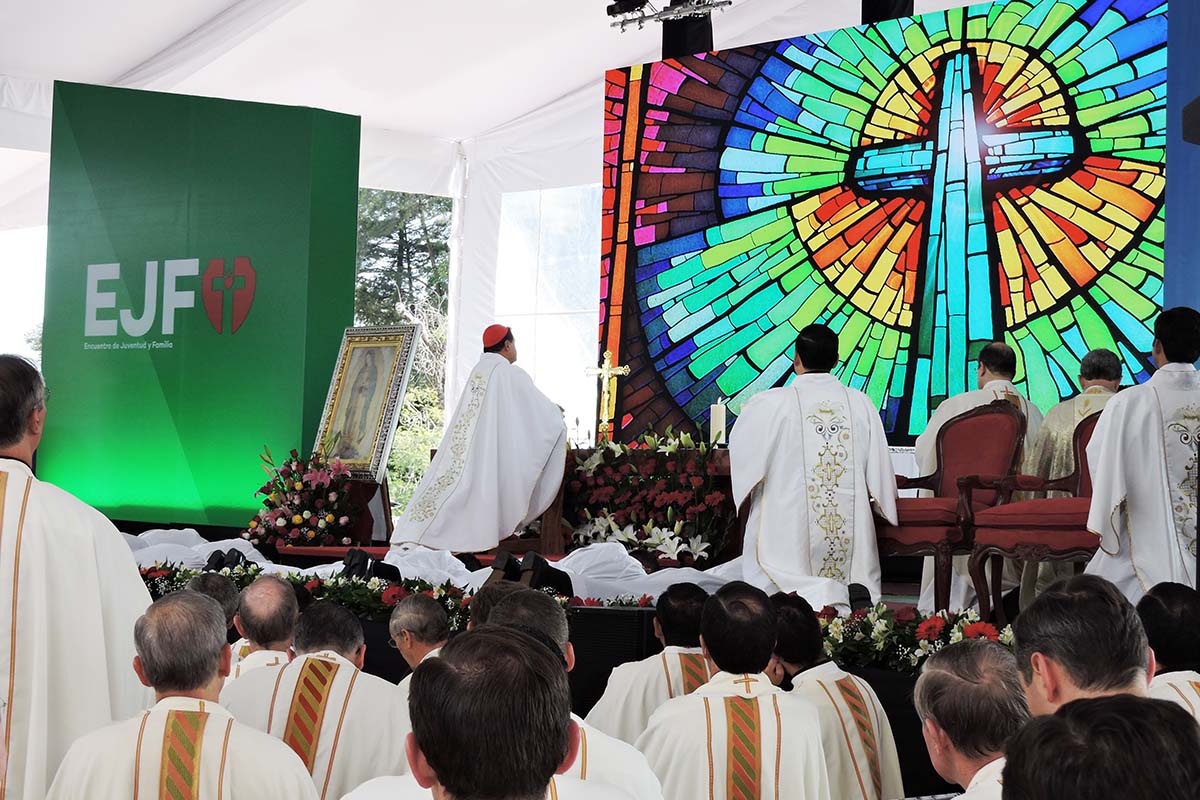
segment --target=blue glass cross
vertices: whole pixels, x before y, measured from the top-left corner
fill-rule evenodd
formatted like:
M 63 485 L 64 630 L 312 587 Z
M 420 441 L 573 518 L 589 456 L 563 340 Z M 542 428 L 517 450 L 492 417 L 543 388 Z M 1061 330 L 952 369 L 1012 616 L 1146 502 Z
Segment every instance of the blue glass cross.
M 939 399 L 973 389 L 973 370 L 944 367 L 968 363 L 970 345 L 994 341 L 1003 329 L 1003 314 L 998 311 L 993 226 L 989 224 L 990 196 L 1013 187 L 1045 184 L 1072 170 L 1085 149 L 1069 129 L 1047 127 L 1017 131 L 998 130 L 982 121 L 986 112 L 981 106 L 982 82 L 975 51 L 965 50 L 946 56 L 939 70 L 940 101 L 935 98 L 936 115 L 927 138 L 863 148 L 852 162 L 849 182 L 865 196 L 917 195 L 929 201 L 928 231 L 918 304 L 917 356 L 926 363 L 917 373 L 914 390 Z

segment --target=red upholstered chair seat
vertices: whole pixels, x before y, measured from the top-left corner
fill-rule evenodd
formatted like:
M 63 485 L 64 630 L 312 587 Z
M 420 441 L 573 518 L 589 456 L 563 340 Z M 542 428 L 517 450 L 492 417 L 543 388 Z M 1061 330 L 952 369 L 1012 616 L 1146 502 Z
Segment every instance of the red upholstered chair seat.
M 897 498 L 898 519 L 900 526 L 917 525 L 925 525 L 958 526 L 959 497 L 931 497 L 929 498 Z M 972 507 L 977 511 L 988 507 L 986 503 L 976 502 Z
M 1004 550 L 1015 550 L 1020 547 L 1034 548 L 1044 546 L 1054 551 L 1066 551 L 1096 549 L 1099 543 L 1099 537 L 1083 528 L 1076 530 L 1061 530 L 1018 528 L 1009 529 L 995 528 L 980 528 L 975 531 L 975 546 L 979 548 L 989 547 Z
M 991 528 L 1035 530 L 1049 528 L 1057 530 L 1076 527 L 1086 529 L 1091 499 L 1087 497 L 1066 497 L 1022 501 L 975 511 L 976 538 L 978 542 L 982 530 Z

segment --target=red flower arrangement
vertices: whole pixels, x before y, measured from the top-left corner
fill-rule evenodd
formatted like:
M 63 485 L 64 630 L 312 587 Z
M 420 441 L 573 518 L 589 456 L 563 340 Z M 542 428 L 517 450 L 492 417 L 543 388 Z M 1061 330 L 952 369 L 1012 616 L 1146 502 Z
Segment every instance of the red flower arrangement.
M 253 544 L 267 543 L 278 547 L 344 545 L 350 543 L 349 534 L 358 513 L 350 504 L 347 488 L 349 471 L 338 458 L 328 461 L 319 453 L 315 453 L 306 460 L 301 459 L 297 450 L 291 450 L 288 459 L 278 466 L 274 463 L 269 448 L 265 448 L 261 457 L 268 480 L 255 494 L 263 496 L 263 507 L 249 523 L 242 536 Z
M 916 636 L 918 640 L 935 641 L 940 638 L 946 627 L 946 619 L 935 615 L 923 621 L 916 629 Z
M 1000 637 L 999 632 L 991 623 L 982 622 L 967 624 L 963 629 L 963 635 L 964 639 L 988 639 L 992 641 L 999 642 Z

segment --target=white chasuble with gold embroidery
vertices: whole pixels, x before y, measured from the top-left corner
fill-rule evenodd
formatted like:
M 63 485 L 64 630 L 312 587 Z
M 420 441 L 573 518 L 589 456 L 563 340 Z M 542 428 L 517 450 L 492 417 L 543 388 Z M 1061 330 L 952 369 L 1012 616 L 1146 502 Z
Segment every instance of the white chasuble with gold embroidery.
M 1171 701 L 1181 706 L 1194 718 L 1200 721 L 1200 673 L 1190 670 L 1159 673 L 1150 682 L 1148 693 L 1151 698 Z
M 285 666 L 259 668 L 228 684 L 221 693 L 222 703 L 239 721 L 281 740 L 295 751 L 312 776 L 321 800 L 335 800 L 360 784 L 379 775 L 402 774 L 408 769 L 404 747 L 409 724 L 404 698 L 393 683 L 360 671 L 349 661 L 330 650 L 303 655 Z
M 316 800 L 313 781 L 295 754 L 281 742 L 234 720 L 228 711 L 216 704 L 189 697 L 170 697 L 129 720 L 109 726 L 79 739 L 70 749 L 49 793 L 48 800 L 97 800 L 101 798 L 127 798 L 139 800 Z
M 793 679 L 792 694 L 805 698 L 817 708 L 821 718 L 822 739 L 833 797 L 845 800 L 899 800 L 905 797 L 898 754 L 889 719 L 872 688 L 864 680 L 846 673 L 831 661 L 802 672 Z
M 1100 550 L 1086 568 L 1088 573 L 1100 575 L 1117 584 L 1134 604 L 1153 586 L 1166 580 L 1196 587 L 1197 466 L 1200 443 L 1200 375 L 1192 365 L 1169 364 L 1159 369 L 1147 383 L 1121 392 L 1107 404 L 1087 451 L 1094 487 L 1087 527 L 1100 537 Z
M 742 569 L 745 580 L 767 591 L 799 592 L 815 607 L 848 604 L 847 586 L 852 583 L 864 584 L 878 602 L 881 587 L 873 508 L 890 521 L 895 522 L 896 481 L 884 430 L 877 408 L 865 394 L 844 386 L 828 373 L 809 373 L 797 376 L 790 386 L 765 391 L 753 397 L 741 410 L 729 443 L 734 498 L 739 507 L 749 499 L 751 507 L 743 548 Z
M 540 516 L 555 501 L 564 473 L 568 432 L 560 409 L 535 387 L 529 375 L 499 355 L 485 353 L 470 375 L 467 386 L 435 455 L 395 528 L 391 543 L 396 546 L 410 543 L 438 550 L 476 552 L 490 549 Z
M 0 458 L 0 668 L 0 757 L 0 778 L 0 798 L 7 800 L 42 800 L 67 749 L 76 738 L 112 723 L 132 716 L 150 705 L 154 696 L 141 685 L 132 668 L 135 622 L 152 602 L 127 543 L 113 525 L 97 511 L 53 485 L 39 481 L 24 463 Z
M 690 694 L 703 685 L 711 678 L 709 665 L 700 648 L 686 648 L 668 645 L 662 652 L 646 659 L 617 666 L 610 675 L 603 695 L 587 716 L 588 725 L 633 745 L 645 728 L 652 714 L 664 703 L 673 698 Z
M 668 701 L 652 717 L 636 747 L 644 753 L 661 782 L 666 800 L 830 800 L 831 794 L 817 708 L 802 697 L 781 691 L 764 675 L 736 675 L 718 672 L 711 681 L 690 695 Z

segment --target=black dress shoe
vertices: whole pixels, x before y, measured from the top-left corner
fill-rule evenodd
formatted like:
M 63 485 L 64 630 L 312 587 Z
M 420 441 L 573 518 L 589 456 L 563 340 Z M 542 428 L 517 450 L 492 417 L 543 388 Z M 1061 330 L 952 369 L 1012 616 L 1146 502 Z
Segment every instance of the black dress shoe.
M 235 548 L 231 548 L 225 552 L 225 560 L 224 567 L 232 569 L 246 564 L 247 560 L 243 552 Z
M 204 567 L 204 571 L 216 572 L 225 567 L 226 555 L 218 550 L 211 553 Z
M 348 551 L 344 559 L 344 566 L 342 572 L 342 577 L 366 579 L 370 564 L 370 559 L 366 552 L 358 548 L 354 548 Z
M 522 561 L 520 582 L 530 588 L 539 590 L 545 588 L 549 588 L 559 595 L 567 597 L 573 597 L 573 588 L 571 580 L 568 574 L 554 567 L 549 561 L 539 554 L 534 552 L 528 552 Z
M 518 583 L 522 577 L 522 564 L 510 552 L 501 550 L 497 552 L 492 565 L 492 572 L 486 580 L 484 585 L 506 580 Z
M 849 603 L 852 611 L 871 608 L 873 604 L 870 592 L 863 584 L 853 583 L 848 586 Z
M 370 566 L 370 576 L 376 578 L 398 584 L 402 581 L 402 576 L 398 568 L 391 564 L 378 560 L 372 560 Z

